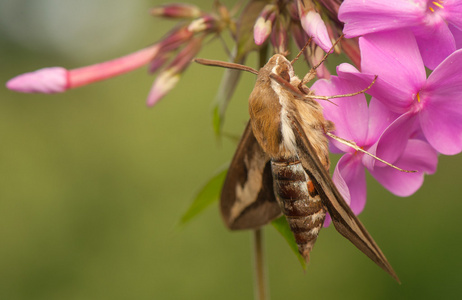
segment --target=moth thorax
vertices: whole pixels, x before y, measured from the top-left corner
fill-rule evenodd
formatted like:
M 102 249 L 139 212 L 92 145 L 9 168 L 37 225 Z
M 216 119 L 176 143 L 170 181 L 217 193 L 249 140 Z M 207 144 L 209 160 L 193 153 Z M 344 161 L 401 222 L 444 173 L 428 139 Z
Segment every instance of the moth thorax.
M 271 88 L 277 96 L 277 99 L 281 107 L 279 113 L 281 141 L 279 146 L 280 156 L 287 157 L 295 156 L 297 152 L 296 140 L 290 118 L 290 111 L 293 107 L 294 96 L 276 81 L 271 80 Z M 281 77 L 286 81 L 290 83 L 296 77 L 294 74 L 293 68 L 290 62 L 282 55 L 275 55 L 270 59 L 276 61 L 270 72 Z
M 296 240 L 300 252 L 308 262 L 310 253 L 324 222 L 326 211 L 319 195 L 315 189 L 309 177 L 304 170 L 300 161 L 294 158 L 287 160 L 272 160 L 273 187 L 276 197 L 281 209 L 287 220 Z

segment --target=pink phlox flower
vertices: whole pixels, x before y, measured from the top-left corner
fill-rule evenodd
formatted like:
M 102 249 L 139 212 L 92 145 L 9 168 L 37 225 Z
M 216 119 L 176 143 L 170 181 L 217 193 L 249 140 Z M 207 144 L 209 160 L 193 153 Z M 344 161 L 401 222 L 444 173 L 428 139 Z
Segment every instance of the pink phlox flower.
M 344 153 L 335 168 L 333 179 L 337 187 L 356 215 L 364 209 L 366 202 L 366 177 L 365 170 L 367 169 L 375 179 L 391 192 L 399 196 L 409 196 L 419 189 L 423 182 L 424 174 L 430 174 L 435 172 L 437 163 L 437 152 L 424 140 L 418 139 L 411 136 L 411 131 L 401 131 L 403 121 L 399 114 L 393 112 L 379 101 L 373 98 L 368 106 L 365 96 L 361 94 L 353 97 L 334 99 L 337 106 L 325 101 L 321 101 L 326 119 L 333 121 L 337 127 L 334 134 L 344 139 L 353 141 L 361 148 L 399 167 L 409 170 L 418 170 L 418 173 L 404 173 L 375 160 L 369 156 L 339 142 L 331 139 L 331 151 Z M 347 64 L 343 64 L 336 69 L 340 77 L 332 76 L 331 80 L 318 80 L 312 87 L 318 95 L 336 95 L 355 92 L 368 86 L 351 80 L 357 79 L 350 74 L 359 73 L 355 68 Z M 369 83 L 373 80 L 373 76 L 369 76 Z M 325 224 L 329 224 L 330 220 L 328 218 Z
M 378 80 L 368 92 L 395 113 L 403 114 L 403 131 L 415 131 L 415 126 L 419 127 L 426 140 L 440 153 L 450 155 L 460 153 L 462 149 L 462 50 L 458 50 L 453 53 L 437 66 L 427 79 L 425 70 L 417 43 L 412 33 L 408 31 L 390 31 L 365 36 L 360 38 L 361 64 L 362 73 L 350 73 L 365 84 L 369 79 L 371 74 L 378 74 Z
M 415 36 L 425 64 L 428 68 L 433 69 L 460 46 L 456 41 L 450 26 L 455 30 L 462 30 L 462 2 L 458 0 L 432 1 L 433 0 L 392 0 L 388 1 L 376 0 L 345 0 L 340 7 L 338 18 L 345 23 L 344 32 L 347 38 L 392 30 L 400 30 L 404 29 L 411 30 Z

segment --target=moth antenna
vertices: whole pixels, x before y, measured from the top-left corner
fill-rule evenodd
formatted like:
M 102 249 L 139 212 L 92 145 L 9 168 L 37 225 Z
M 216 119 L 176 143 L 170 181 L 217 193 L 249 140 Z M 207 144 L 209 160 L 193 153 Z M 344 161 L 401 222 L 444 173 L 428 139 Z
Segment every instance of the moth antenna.
M 258 71 L 248 66 L 243 65 L 235 63 L 221 61 L 198 58 L 194 58 L 193 61 L 200 64 L 204 65 L 211 66 L 226 68 L 240 70 L 249 72 L 253 74 L 258 75 Z
M 302 48 L 293 60 L 290 62 L 292 66 L 297 60 L 298 60 L 302 53 L 306 50 L 307 46 L 311 43 L 312 39 L 312 37 L 309 37 L 309 39 Z
M 309 82 L 316 76 L 315 74 L 316 69 L 323 63 L 334 49 L 335 47 L 340 41 L 344 36 L 343 33 L 334 43 L 327 53 L 324 56 L 318 64 L 314 66 L 313 67 L 304 77 L 302 81 L 299 83 L 299 87 Z
M 354 93 L 350 93 L 346 94 L 329 96 L 307 95 L 303 96 L 306 98 L 315 99 L 326 100 L 338 98 L 349 97 L 364 93 L 372 87 L 375 83 L 378 77 L 376 74 L 373 80 L 369 86 L 362 90 Z M 329 102 L 333 103 L 330 101 L 329 101 Z
M 410 173 L 414 173 L 418 171 L 414 170 L 405 170 L 398 167 L 368 152 L 361 148 L 353 141 L 346 140 L 337 136 L 332 134 L 333 133 L 326 132 L 326 135 L 338 141 L 343 144 L 348 146 L 356 150 L 368 155 L 381 162 L 389 166 L 402 172 Z

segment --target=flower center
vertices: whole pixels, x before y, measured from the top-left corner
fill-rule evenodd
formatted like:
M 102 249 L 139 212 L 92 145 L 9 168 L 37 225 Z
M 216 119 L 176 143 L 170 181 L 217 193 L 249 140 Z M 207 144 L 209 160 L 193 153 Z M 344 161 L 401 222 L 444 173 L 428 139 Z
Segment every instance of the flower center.
M 433 13 L 436 11 L 438 11 L 440 9 L 444 9 L 444 6 L 442 4 L 445 2 L 440 0 L 438 1 L 429 1 L 428 5 L 428 9 Z
M 412 109 L 411 110 L 415 112 L 419 112 L 423 107 L 425 102 L 425 92 L 424 95 L 421 95 L 421 91 L 419 91 L 415 96 L 414 101 L 412 105 Z

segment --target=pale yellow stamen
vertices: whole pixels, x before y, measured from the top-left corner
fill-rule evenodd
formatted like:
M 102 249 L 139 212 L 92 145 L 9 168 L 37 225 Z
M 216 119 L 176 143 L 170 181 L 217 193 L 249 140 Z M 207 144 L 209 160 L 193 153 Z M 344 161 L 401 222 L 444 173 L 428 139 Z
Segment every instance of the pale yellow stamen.
M 441 8 L 444 8 L 441 4 L 435 1 L 431 3 L 433 3 L 436 7 L 437 6 Z

